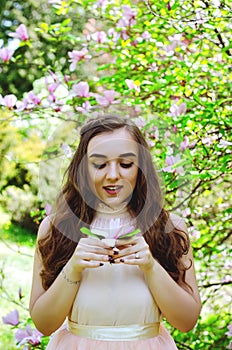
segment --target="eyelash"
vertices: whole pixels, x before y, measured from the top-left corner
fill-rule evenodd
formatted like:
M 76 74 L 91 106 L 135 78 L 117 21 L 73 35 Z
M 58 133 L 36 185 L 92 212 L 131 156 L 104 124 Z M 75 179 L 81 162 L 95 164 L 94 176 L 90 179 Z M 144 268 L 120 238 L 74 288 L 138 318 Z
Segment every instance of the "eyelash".
M 131 167 L 134 163 L 132 162 L 130 163 L 120 163 L 120 166 L 123 168 L 127 169 Z M 106 163 L 102 164 L 98 164 L 94 163 L 93 164 L 96 169 L 103 169 L 106 165 Z

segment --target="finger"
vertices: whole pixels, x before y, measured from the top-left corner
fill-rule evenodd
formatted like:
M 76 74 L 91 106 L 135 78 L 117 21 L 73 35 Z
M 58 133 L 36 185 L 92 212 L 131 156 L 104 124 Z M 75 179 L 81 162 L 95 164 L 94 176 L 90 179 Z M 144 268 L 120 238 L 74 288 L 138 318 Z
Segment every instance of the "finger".
M 117 247 L 122 246 L 130 246 L 136 244 L 137 240 L 138 242 L 138 237 L 131 237 L 133 238 L 125 239 L 117 239 L 115 243 L 116 248 Z
M 89 238 L 82 238 L 80 239 L 79 244 L 84 244 L 89 246 L 104 247 L 105 247 L 105 246 L 102 240 L 101 240 L 97 238 L 91 237 L 87 237 Z
M 118 257 L 131 256 L 139 251 L 141 251 L 145 249 L 144 247 L 138 244 L 134 244 L 136 245 L 126 246 L 126 247 L 124 246 L 120 248 L 122 249 L 119 249 L 117 258 Z
M 79 265 L 82 269 L 89 268 L 96 268 L 104 266 L 104 263 L 103 262 L 93 261 L 94 260 L 89 261 L 81 260 L 81 263 L 80 261 Z
M 143 263 L 144 261 L 144 256 L 141 252 L 137 253 L 139 252 L 122 257 L 124 258 L 119 258 L 115 259 L 115 263 L 123 263 L 133 265 L 139 265 Z
M 81 244 L 77 250 L 78 252 L 79 250 L 91 253 L 106 255 L 110 254 L 112 251 L 111 249 L 107 249 L 102 247 L 90 246 L 83 244 Z
M 107 262 L 108 260 L 108 255 L 97 254 L 84 251 L 78 251 L 80 252 L 76 252 L 76 256 L 79 260 L 90 261 Z

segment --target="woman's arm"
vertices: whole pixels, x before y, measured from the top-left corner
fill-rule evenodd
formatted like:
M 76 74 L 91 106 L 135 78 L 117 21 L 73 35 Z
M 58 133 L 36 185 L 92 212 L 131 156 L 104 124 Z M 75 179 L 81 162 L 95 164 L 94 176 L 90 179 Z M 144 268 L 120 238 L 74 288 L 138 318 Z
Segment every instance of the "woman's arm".
M 33 275 L 30 302 L 29 306 L 31 317 L 37 329 L 45 335 L 49 335 L 59 328 L 63 323 L 70 311 L 79 287 L 78 281 L 81 279 L 81 274 L 84 268 L 96 268 L 100 266 L 100 262 L 104 261 L 108 261 L 108 251 L 103 247 L 103 243 L 99 240 L 92 238 L 82 238 L 79 243 L 73 255 L 64 267 L 63 271 L 57 277 L 51 286 L 46 291 L 42 285 L 42 280 L 40 274 L 43 265 L 37 248 L 35 253 L 34 260 Z M 50 221 L 47 216 L 41 223 L 38 233 L 38 240 L 46 236 L 50 228 Z
M 156 302 L 165 318 L 176 328 L 184 332 L 190 331 L 196 323 L 200 313 L 201 308 L 201 304 L 197 286 L 193 264 L 190 269 L 186 271 L 186 281 L 193 290 L 187 289 L 182 285 L 176 283 L 159 263 L 155 259 L 152 266 L 153 267 L 143 270 L 150 290 Z M 192 252 L 190 250 L 186 257 L 189 264 L 189 259 L 193 260 Z
M 69 312 L 77 292 L 79 284 L 66 283 L 68 282 L 61 273 L 59 275 L 49 289 L 45 291 L 42 285 L 40 273 L 42 269 L 42 262 L 37 249 L 36 248 L 34 259 L 33 275 L 31 292 L 29 308 L 32 319 L 38 329 L 45 335 L 49 335 L 61 326 Z M 50 221 L 47 216 L 42 222 L 39 228 L 38 235 L 38 240 L 46 236 L 50 228 Z M 64 270 L 69 279 L 75 281 L 82 277 L 77 275 L 69 267 L 67 263 Z
M 155 301 L 166 319 L 176 328 L 184 332 L 187 332 L 193 328 L 196 323 L 200 313 L 201 307 L 201 303 L 195 275 L 192 251 L 191 248 L 187 255 L 182 258 L 185 266 L 190 266 L 190 262 L 192 261 L 192 265 L 186 272 L 185 280 L 191 289 L 184 285 L 183 282 L 176 283 L 162 266 L 152 256 L 148 245 L 142 236 L 138 238 L 134 238 L 128 242 L 126 248 L 121 250 L 115 263 L 119 263 L 123 260 L 124 264 L 138 265 L 144 273 L 147 283 Z M 179 217 L 175 216 L 171 218 L 175 226 L 179 229 L 186 232 L 186 227 L 183 221 Z M 137 252 L 139 256 L 139 259 L 134 256 Z M 128 248 L 128 244 L 132 245 Z

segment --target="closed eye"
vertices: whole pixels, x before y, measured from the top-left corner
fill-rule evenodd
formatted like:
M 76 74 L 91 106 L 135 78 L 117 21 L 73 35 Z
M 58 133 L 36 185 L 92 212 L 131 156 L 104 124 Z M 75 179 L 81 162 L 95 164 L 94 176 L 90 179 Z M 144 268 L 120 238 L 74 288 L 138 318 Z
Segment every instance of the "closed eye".
M 120 163 L 120 166 L 123 168 L 127 169 L 131 167 L 133 167 L 131 166 L 135 163 L 131 162 L 129 163 Z M 95 163 L 93 163 L 93 166 L 97 169 L 101 169 L 105 168 L 106 164 L 106 163 L 99 164 Z
M 97 169 L 103 169 L 106 165 L 106 163 L 100 164 L 93 163 L 93 166 Z
M 129 168 L 135 163 L 132 162 L 130 163 L 120 163 L 120 166 L 123 168 Z

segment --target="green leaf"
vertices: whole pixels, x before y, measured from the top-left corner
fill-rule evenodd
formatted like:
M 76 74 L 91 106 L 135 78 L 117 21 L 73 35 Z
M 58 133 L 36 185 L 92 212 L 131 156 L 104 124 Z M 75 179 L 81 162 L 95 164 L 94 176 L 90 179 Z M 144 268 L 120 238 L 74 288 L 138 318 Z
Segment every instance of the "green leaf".
M 135 229 L 135 230 L 119 237 L 117 238 L 120 239 L 128 238 L 132 237 L 137 234 L 141 232 L 140 229 Z
M 101 235 L 98 235 L 92 232 L 92 231 L 85 227 L 81 227 L 83 228 L 80 228 L 80 230 L 82 233 L 95 238 L 104 239 L 105 237 Z

